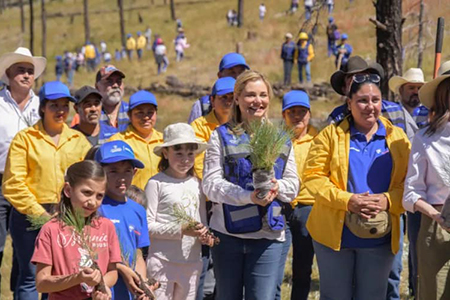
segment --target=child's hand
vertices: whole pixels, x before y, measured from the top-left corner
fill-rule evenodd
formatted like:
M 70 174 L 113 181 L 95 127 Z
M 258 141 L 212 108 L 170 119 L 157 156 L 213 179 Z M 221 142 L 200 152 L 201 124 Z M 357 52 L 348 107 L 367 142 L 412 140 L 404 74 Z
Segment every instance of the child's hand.
M 208 230 L 208 228 L 201 223 L 199 223 L 193 228 L 187 224 L 182 227 L 182 231 L 183 235 L 193 236 L 194 237 L 198 237 L 204 235 Z
M 207 234 L 200 236 L 200 238 L 199 238 L 202 245 L 207 245 L 205 246 L 213 247 L 215 243 L 215 241 L 212 235 L 211 234 Z
M 136 296 L 138 296 L 144 293 L 139 287 L 140 281 L 138 275 L 130 268 L 126 266 L 121 266 L 120 270 L 120 274 L 122 277 L 129 291 Z
M 95 291 L 92 296 L 92 300 L 110 300 L 112 299 L 112 295 L 111 291 L 109 287 L 105 285 L 105 287 L 107 294 L 105 294 L 99 291 Z
M 91 268 L 87 267 L 84 267 L 78 274 L 80 281 L 85 283 L 90 286 L 97 286 L 101 281 L 102 277 L 100 271 L 96 269 L 95 270 Z

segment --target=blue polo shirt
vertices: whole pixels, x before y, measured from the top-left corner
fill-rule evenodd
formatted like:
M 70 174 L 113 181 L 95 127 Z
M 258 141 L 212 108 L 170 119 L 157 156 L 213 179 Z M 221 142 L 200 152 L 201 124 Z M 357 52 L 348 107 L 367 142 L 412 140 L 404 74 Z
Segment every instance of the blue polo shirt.
M 350 138 L 349 167 L 347 187 L 348 192 L 360 194 L 369 191 L 370 194 L 375 194 L 387 192 L 390 184 L 393 164 L 391 154 L 386 142 L 386 130 L 381 121 L 378 121 L 379 128 L 370 141 L 367 141 L 366 137 L 354 127 L 353 122 L 350 122 Z M 344 225 L 341 244 L 343 248 L 370 248 L 390 243 L 391 235 L 389 234 L 381 238 L 373 239 L 363 239 L 356 236 Z
M 115 226 L 121 249 L 122 257 L 127 258 L 128 256 L 130 266 L 134 267 L 134 265 L 136 250 L 149 246 L 150 244 L 146 214 L 145 209 L 139 204 L 128 198 L 126 202 L 119 202 L 105 196 L 99 211 L 101 215 L 111 220 Z M 132 295 L 128 290 L 120 274 L 118 280 L 113 289 L 113 299 L 127 300 L 128 299 L 134 299 Z

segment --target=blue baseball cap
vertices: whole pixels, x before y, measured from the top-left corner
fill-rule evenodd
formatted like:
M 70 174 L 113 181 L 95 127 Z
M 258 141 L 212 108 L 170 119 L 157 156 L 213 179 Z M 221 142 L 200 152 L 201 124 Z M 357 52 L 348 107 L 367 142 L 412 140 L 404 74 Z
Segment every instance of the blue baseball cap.
M 62 98 L 67 98 L 72 102 L 76 102 L 76 100 L 70 93 L 69 89 L 66 85 L 59 81 L 52 81 L 44 84 L 41 88 L 39 92 L 39 96 L 40 102 L 41 103 L 45 100 L 56 100 Z
M 331 24 L 334 20 L 334 18 L 333 17 L 329 17 L 328 20 Z
M 131 95 L 129 103 L 129 110 L 131 110 L 138 106 L 142 104 L 151 104 L 157 107 L 157 102 L 155 96 L 150 92 L 143 90 L 141 90 Z
M 236 53 L 228 53 L 222 57 L 219 67 L 219 71 L 221 71 L 224 69 L 228 69 L 238 65 L 243 65 L 246 69 L 250 69 L 250 68 L 247 64 L 244 57 L 240 54 Z
M 348 35 L 345 33 L 343 33 L 341 37 L 342 40 L 347 39 L 348 39 Z
M 219 96 L 234 92 L 234 86 L 236 81 L 234 78 L 230 77 L 222 77 L 224 78 L 219 78 L 215 83 L 212 90 L 212 96 L 219 95 Z
M 284 95 L 283 98 L 282 109 L 283 113 L 286 109 L 296 106 L 302 106 L 307 108 L 310 109 L 310 102 L 308 94 L 304 91 L 300 90 L 292 90 Z
M 127 38 L 133 37 L 131 36 L 133 35 L 129 33 L 128 35 L 127 33 Z
M 103 164 L 109 164 L 118 162 L 123 161 L 130 161 L 134 168 L 144 168 L 144 164 L 140 161 L 135 158 L 134 152 L 132 148 L 128 144 L 120 140 L 116 140 L 118 141 L 113 141 L 102 144 L 95 154 L 95 159 L 98 163 Z

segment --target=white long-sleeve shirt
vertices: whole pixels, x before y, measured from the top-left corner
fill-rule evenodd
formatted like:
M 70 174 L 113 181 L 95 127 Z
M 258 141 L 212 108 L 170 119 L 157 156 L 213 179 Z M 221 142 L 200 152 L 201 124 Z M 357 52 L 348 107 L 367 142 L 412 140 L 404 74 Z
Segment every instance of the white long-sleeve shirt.
M 31 89 L 30 92 L 30 97 L 22 112 L 6 86 L 0 92 L 0 173 L 3 175 L 7 156 L 11 142 L 14 137 L 19 131 L 35 124 L 40 118 L 38 113 L 39 109 L 39 97 L 35 95 Z
M 229 234 L 225 227 L 222 204 L 228 204 L 238 206 L 253 204 L 251 200 L 251 195 L 252 191 L 248 191 L 239 186 L 228 181 L 224 178 L 223 163 L 224 159 L 221 142 L 217 131 L 214 131 L 211 136 L 209 142 L 211 146 L 206 152 L 204 161 L 203 182 L 203 191 L 210 201 L 214 202 L 212 209 L 212 216 L 210 220 L 210 227 L 213 229 L 225 234 L 247 239 L 259 239 L 264 238 L 274 240 L 284 241 L 284 231 L 274 231 L 270 230 L 264 217 L 263 220 L 263 227 L 260 231 L 243 234 Z M 297 196 L 300 184 L 295 162 L 294 151 L 291 149 L 282 179 L 278 180 L 279 189 L 277 199 L 288 204 Z
M 419 130 L 416 134 L 413 139 L 408 168 L 408 172 L 405 181 L 405 187 L 403 201 L 404 208 L 410 212 L 414 212 L 414 205 L 420 198 L 432 205 L 442 205 L 450 194 L 450 123 L 447 123 L 443 129 L 430 136 L 425 134 L 426 128 Z
M 175 204 L 182 206 L 188 215 L 189 215 L 199 222 L 206 224 L 205 198 L 201 190 L 200 179 L 190 176 L 184 179 L 179 179 L 168 176 L 163 172 L 161 172 L 151 178 L 146 186 L 145 192 L 147 199 L 147 219 L 151 244 L 149 250 L 149 254 L 153 255 L 160 259 L 172 262 L 184 263 L 201 261 L 201 244 L 197 238 L 181 234 L 183 222 L 178 222 L 173 212 L 173 208 Z

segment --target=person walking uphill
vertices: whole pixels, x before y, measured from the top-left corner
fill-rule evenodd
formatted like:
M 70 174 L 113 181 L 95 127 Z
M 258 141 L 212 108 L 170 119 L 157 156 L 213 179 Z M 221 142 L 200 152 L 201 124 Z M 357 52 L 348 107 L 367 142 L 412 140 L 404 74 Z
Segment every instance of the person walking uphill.
M 305 69 L 305 73 L 307 82 L 310 83 L 311 81 L 311 62 L 315 56 L 313 46 L 309 41 L 309 38 L 306 32 L 301 32 L 299 35 L 299 41 L 297 42 L 296 57 L 298 66 L 298 70 L 299 82 L 303 84 L 303 69 Z
M 352 76 L 352 82 L 347 93 L 347 103 L 351 114 L 338 124 L 329 125 L 316 136 L 309 151 L 304 172 L 304 184 L 314 198 L 315 202 L 307 222 L 307 228 L 312 238 L 320 275 L 320 294 L 322 299 L 344 300 L 353 299 L 377 300 L 386 298 L 389 277 L 395 255 L 400 249 L 401 222 L 403 186 L 407 166 L 410 144 L 406 135 L 403 131 L 381 116 L 382 97 L 378 84 L 380 80 L 379 76 L 374 74 L 361 74 Z
M 337 70 L 345 70 L 345 68 L 349 59 L 351 54 L 352 54 L 353 49 L 351 45 L 347 43 L 348 38 L 347 34 L 343 33 L 341 37 L 341 39 L 340 44 L 335 47 L 334 52 L 335 57 L 336 55 L 335 65 Z
M 133 53 L 136 49 L 136 41 L 132 35 L 133 34 L 127 34 L 126 47 L 127 54 L 129 61 L 131 61 Z
M 0 184 L 3 177 L 8 152 L 11 142 L 16 134 L 27 127 L 34 125 L 39 119 L 39 97 L 35 95 L 32 89 L 35 81 L 43 72 L 46 66 L 46 59 L 43 57 L 32 56 L 31 52 L 26 48 L 18 47 L 15 52 L 3 54 L 0 58 L 0 79 L 6 86 L 0 90 Z M 7 234 L 9 227 L 9 223 L 11 212 L 11 205 L 6 199 L 0 187 L 0 266 L 2 265 L 4 248 Z
M 140 31 L 138 31 L 137 34 L 136 48 L 138 59 L 139 60 L 141 60 L 144 48 L 145 48 L 147 41 L 146 37 L 142 35 Z
M 69 112 L 69 101 L 74 102 L 75 100 L 70 94 L 68 87 L 58 81 L 44 83 L 39 93 L 39 113 L 41 120 L 34 125 L 19 132 L 12 141 L 6 162 L 2 188 L 5 198 L 11 203 L 14 208 L 11 214 L 11 235 L 15 248 L 15 252 L 19 265 L 19 275 L 14 298 L 24 300 L 38 300 L 35 279 L 35 267 L 30 261 L 33 253 L 35 240 L 39 230 L 29 230 L 31 225 L 26 216 L 43 216 L 50 217 L 56 204 L 60 199 L 59 195 L 64 182 L 64 173 L 71 164 L 82 160 L 91 146 L 82 133 L 69 128 L 65 123 Z
M 285 86 L 289 86 L 291 83 L 291 75 L 294 62 L 294 60 L 296 49 L 296 44 L 292 40 L 293 37 L 291 33 L 287 33 L 285 36 L 285 41 L 282 46 L 281 53 L 281 59 L 283 60 L 284 80 L 284 82 L 283 80 Z
M 282 203 L 289 203 L 298 193 L 299 184 L 293 151 L 289 140 L 286 144 L 275 169 L 277 173 L 272 181 L 275 185 L 262 200 L 256 196 L 259 191 L 254 191 L 252 180 L 253 172 L 248 150 L 249 138 L 248 125 L 252 122 L 259 122 L 267 118 L 270 101 L 273 95 L 271 86 L 265 77 L 258 72 L 249 70 L 244 72 L 237 78 L 234 91 L 234 100 L 230 121 L 220 126 L 213 132 L 209 141 L 210 146 L 205 155 L 202 188 L 207 197 L 213 204 L 210 226 L 216 236 L 220 238 L 220 243 L 211 249 L 214 262 L 214 273 L 216 277 L 216 300 L 243 299 L 244 289 L 246 299 L 273 300 L 276 292 L 279 264 L 285 238 L 284 225 L 284 215 L 277 213 Z

